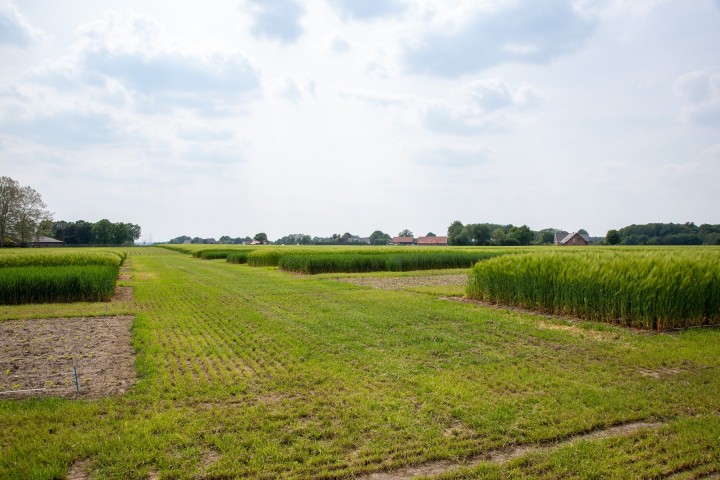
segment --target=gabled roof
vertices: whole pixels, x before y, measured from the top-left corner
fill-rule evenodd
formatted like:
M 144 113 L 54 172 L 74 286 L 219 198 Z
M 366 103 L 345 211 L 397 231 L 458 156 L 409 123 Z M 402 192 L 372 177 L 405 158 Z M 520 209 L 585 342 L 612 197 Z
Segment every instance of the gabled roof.
M 556 231 L 554 235 L 554 239 L 555 243 L 562 243 L 563 239 L 568 236 L 568 232 L 562 231 Z
M 395 243 L 412 243 L 414 242 L 414 238 L 412 237 L 393 237 L 392 242 Z
M 35 241 L 34 243 L 64 243 L 61 241 L 50 237 L 44 236 L 39 236 Z
M 448 236 L 436 236 L 434 237 L 419 237 L 417 240 L 418 245 L 434 245 L 441 244 L 446 245 L 448 242 Z
M 569 241 L 576 235 L 580 236 L 585 241 L 590 244 L 590 239 L 588 235 L 583 234 L 575 232 L 573 232 L 568 234 L 560 241 L 561 244 L 565 244 Z

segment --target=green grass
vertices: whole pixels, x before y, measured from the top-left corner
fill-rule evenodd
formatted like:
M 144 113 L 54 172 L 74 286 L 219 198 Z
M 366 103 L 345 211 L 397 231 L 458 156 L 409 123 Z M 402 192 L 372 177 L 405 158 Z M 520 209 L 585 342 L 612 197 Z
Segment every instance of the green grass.
M 536 252 L 507 257 L 501 257 L 477 264 L 472 270 L 467 291 L 469 297 L 490 302 L 518 306 L 637 327 L 669 329 L 720 323 L 720 249 L 714 248 L 689 249 L 650 249 L 634 251 L 607 249 L 562 250 L 549 252 Z
M 200 261 L 167 251 L 167 255 L 130 256 L 137 317 L 132 327 L 140 381 L 126 396 L 90 401 L 56 400 L 0 400 L 0 479 L 64 478 L 71 463 L 84 459 L 96 478 L 139 479 L 158 474 L 163 478 L 339 479 L 442 459 L 460 459 L 516 444 L 544 444 L 576 434 L 632 421 L 668 421 L 668 426 L 622 438 L 581 443 L 516 460 L 506 465 L 484 465 L 451 478 L 656 477 L 690 464 L 694 472 L 717 470 L 720 446 L 717 440 L 720 404 L 720 331 L 713 329 L 686 331 L 671 335 L 651 335 L 593 322 L 578 324 L 515 312 L 440 300 L 425 293 L 368 289 L 319 277 L 292 275 L 278 270 Z M 23 318 L 37 306 L 2 306 L 0 318 Z M 83 314 L 80 305 L 44 305 L 44 312 Z

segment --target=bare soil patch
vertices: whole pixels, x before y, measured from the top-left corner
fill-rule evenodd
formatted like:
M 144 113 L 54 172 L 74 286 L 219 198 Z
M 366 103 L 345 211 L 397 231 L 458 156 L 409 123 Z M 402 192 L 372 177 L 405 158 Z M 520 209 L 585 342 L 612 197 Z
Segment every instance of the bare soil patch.
M 468 275 L 464 273 L 458 274 L 448 274 L 417 276 L 391 277 L 362 277 L 338 278 L 337 281 L 386 290 L 399 290 L 416 287 L 437 286 L 462 286 L 467 284 L 468 279 Z
M 54 396 L 76 398 L 93 398 L 124 393 L 135 382 L 134 353 L 131 343 L 130 327 L 133 317 L 129 316 L 105 317 L 58 318 L 8 321 L 0 323 L 0 398 L 19 398 L 37 396 Z M 79 394 L 76 390 L 73 364 L 78 372 Z
M 576 443 L 580 441 L 593 440 L 623 435 L 628 435 L 644 428 L 659 428 L 662 423 L 634 422 L 588 433 L 572 436 L 556 442 L 550 442 L 538 445 L 520 445 L 500 450 L 491 451 L 463 461 L 455 461 L 443 460 L 395 470 L 375 473 L 359 477 L 359 480 L 409 480 L 420 475 L 429 476 L 441 475 L 457 469 L 477 466 L 484 462 L 501 464 L 531 453 L 547 451 Z
M 131 280 L 131 275 L 128 273 L 120 273 L 118 276 L 118 280 L 121 281 L 127 281 Z
M 111 302 L 131 302 L 133 299 L 133 291 L 132 287 L 126 286 L 118 286 L 116 288 L 112 298 L 111 297 Z
M 67 480 L 90 480 L 89 470 L 90 472 L 90 464 L 89 460 L 81 460 L 77 461 L 70 465 L 67 476 Z

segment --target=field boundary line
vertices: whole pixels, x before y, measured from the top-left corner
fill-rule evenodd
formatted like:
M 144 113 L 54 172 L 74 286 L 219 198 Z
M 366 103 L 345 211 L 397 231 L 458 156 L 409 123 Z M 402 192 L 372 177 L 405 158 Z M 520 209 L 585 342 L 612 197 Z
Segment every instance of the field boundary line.
M 439 475 L 463 468 L 471 468 L 486 463 L 503 464 L 528 454 L 549 451 L 583 441 L 602 439 L 611 437 L 631 434 L 642 429 L 656 429 L 666 424 L 666 422 L 653 422 L 637 421 L 608 427 L 540 443 L 510 446 L 506 448 L 488 451 L 464 460 L 457 461 L 441 460 L 387 471 L 372 473 L 357 477 L 357 480 L 410 480 L 420 475 L 429 476 Z

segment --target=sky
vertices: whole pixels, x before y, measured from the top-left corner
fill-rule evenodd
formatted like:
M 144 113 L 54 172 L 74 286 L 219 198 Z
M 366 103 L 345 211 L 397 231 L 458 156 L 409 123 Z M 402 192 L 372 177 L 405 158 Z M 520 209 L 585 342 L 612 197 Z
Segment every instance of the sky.
M 0 173 L 38 190 L 57 220 L 130 222 L 142 226 L 142 241 L 163 241 L 182 235 L 206 237 L 267 235 L 271 240 L 294 232 L 323 237 L 346 232 L 366 237 L 377 229 L 395 235 L 406 227 L 419 236 L 431 231 L 442 236 L 452 222 L 509 224 L 574 231 L 584 227 L 592 236 L 603 236 L 608 229 L 651 222 L 720 223 L 720 0 L 210 0 L 206 1 L 0 0 Z

